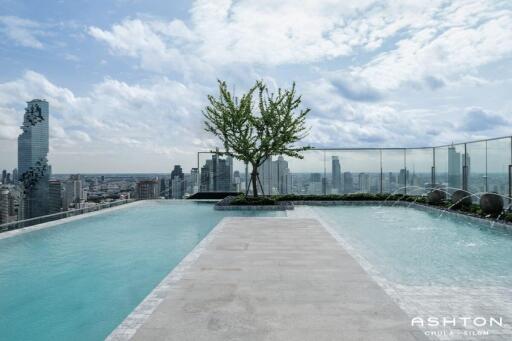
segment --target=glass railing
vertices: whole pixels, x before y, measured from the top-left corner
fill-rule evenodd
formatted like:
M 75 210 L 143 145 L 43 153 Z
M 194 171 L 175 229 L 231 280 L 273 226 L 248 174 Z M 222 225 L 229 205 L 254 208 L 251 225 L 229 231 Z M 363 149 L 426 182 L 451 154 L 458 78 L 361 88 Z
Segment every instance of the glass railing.
M 124 200 L 119 200 L 105 203 L 83 208 L 70 210 L 62 212 L 37 217 L 23 220 L 18 220 L 13 222 L 2 224 L 0 226 L 0 232 L 3 232 L 17 229 L 39 224 L 54 221 L 60 219 L 79 215 L 104 209 L 121 205 L 129 203 L 135 201 L 134 199 L 128 199 Z
M 432 188 L 439 188 L 450 194 L 459 188 L 474 193 L 493 192 L 511 198 L 512 137 L 492 139 L 432 147 L 408 148 L 316 148 L 303 153 L 305 159 L 297 159 L 286 157 L 274 157 L 266 161 L 259 169 L 259 177 L 258 190 L 266 195 L 273 194 L 311 194 L 318 195 L 356 193 L 383 193 L 424 194 Z M 197 158 L 199 173 L 193 187 L 199 192 L 252 192 L 249 184 L 251 168 L 238 160 L 225 157 L 217 157 L 213 152 L 199 152 Z

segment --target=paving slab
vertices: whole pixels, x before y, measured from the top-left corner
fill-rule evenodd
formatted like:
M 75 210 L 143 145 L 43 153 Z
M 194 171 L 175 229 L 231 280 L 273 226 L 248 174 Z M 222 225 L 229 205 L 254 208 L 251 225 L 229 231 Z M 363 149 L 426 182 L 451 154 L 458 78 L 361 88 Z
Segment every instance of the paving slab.
M 427 340 L 422 331 L 410 327 L 410 319 L 384 291 L 315 219 L 277 218 L 226 218 L 221 222 L 222 226 L 201 251 L 200 255 L 180 274 L 180 279 L 170 284 L 166 296 L 133 335 L 132 340 L 373 340 Z

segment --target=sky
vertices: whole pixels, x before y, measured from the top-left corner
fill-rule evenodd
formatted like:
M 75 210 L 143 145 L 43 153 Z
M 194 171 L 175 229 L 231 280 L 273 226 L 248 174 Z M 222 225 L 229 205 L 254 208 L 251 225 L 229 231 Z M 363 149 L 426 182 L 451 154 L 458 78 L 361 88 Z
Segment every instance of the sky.
M 295 80 L 305 108 L 312 108 L 307 123 L 311 131 L 303 143 L 318 147 L 409 147 L 437 145 L 512 134 L 512 2 L 479 0 L 464 1 L 412 0 L 383 1 L 291 0 L 226 0 L 164 1 L 144 0 L 86 1 L 41 1 L 0 0 L 0 168 L 13 169 L 17 163 L 17 141 L 26 101 L 42 97 L 50 102 L 50 161 L 54 173 L 135 172 L 170 172 L 174 164 L 182 164 L 186 171 L 195 166 L 197 151 L 208 151 L 220 143 L 204 131 L 202 111 L 207 104 L 207 94 L 217 94 L 217 79 L 225 80 L 238 95 L 261 79 L 273 89 L 290 87 Z

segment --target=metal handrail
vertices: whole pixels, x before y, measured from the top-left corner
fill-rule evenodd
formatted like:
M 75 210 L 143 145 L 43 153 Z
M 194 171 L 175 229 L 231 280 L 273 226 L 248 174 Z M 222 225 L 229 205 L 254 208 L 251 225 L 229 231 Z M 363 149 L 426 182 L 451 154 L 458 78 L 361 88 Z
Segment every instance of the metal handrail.
M 129 203 L 135 201 L 135 199 L 122 199 L 124 200 L 119 200 L 88 207 L 70 210 L 32 218 L 20 220 L 18 220 L 0 225 L 0 232 L 4 232 L 13 230 L 34 225 L 46 222 L 54 221 L 68 217 L 75 216 L 96 211 Z

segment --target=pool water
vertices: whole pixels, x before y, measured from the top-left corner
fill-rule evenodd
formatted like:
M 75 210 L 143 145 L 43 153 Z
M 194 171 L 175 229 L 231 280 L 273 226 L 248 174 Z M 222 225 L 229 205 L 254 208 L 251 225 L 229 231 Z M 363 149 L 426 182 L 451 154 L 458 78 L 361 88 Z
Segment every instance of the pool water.
M 0 240 L 0 340 L 103 340 L 144 298 L 206 235 L 224 216 L 273 216 L 284 215 L 279 212 L 253 212 L 215 211 L 211 204 L 190 202 L 148 201 L 109 212 L 44 229 Z
M 385 278 L 396 283 L 412 286 L 416 285 L 467 286 L 491 286 L 512 287 L 512 234 L 502 229 L 490 228 L 489 224 L 475 223 L 446 214 L 442 215 L 438 212 L 429 212 L 411 208 L 401 207 L 355 206 L 339 206 L 337 207 L 318 207 L 313 209 L 326 222 Z

